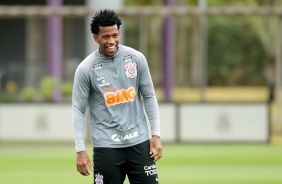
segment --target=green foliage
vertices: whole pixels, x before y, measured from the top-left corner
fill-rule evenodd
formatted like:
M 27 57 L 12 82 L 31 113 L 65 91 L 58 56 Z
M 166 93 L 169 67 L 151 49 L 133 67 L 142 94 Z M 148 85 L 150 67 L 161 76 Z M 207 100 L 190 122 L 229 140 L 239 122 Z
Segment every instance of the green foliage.
M 132 19 L 126 18 L 128 19 L 125 19 L 126 24 L 124 25 L 125 27 L 124 29 L 126 37 L 125 38 L 126 45 L 133 48 L 138 49 L 139 45 L 139 21 L 136 21 L 136 19 Z M 142 34 L 141 32 L 140 34 Z
M 262 17 L 248 17 L 247 21 L 250 24 L 254 31 L 254 34 L 256 34 L 264 48 L 264 49 L 268 54 L 270 57 L 275 55 L 275 51 L 277 43 L 276 44 L 277 38 L 277 32 L 279 24 L 279 19 L 276 17 L 266 17 L 268 18 Z
M 14 93 L 3 92 L 1 93 L 0 94 L 0 102 L 12 102 L 16 101 L 16 97 Z
M 53 99 L 53 94 L 57 83 L 55 79 L 49 76 L 45 76 L 47 77 L 42 78 L 40 82 L 40 93 L 44 99 L 48 101 L 52 101 Z
M 36 95 L 36 91 L 35 89 L 30 87 L 27 87 L 22 90 L 21 95 L 24 101 L 29 102 L 33 101 L 34 100 Z
M 252 29 L 243 18 L 233 18 L 210 18 L 208 36 L 208 81 L 209 85 L 264 85 L 264 67 L 266 58 L 266 54 L 260 41 Z
M 72 94 L 73 84 L 70 82 L 63 82 L 61 86 L 61 91 L 63 96 L 71 96 Z
M 140 0 L 136 1 L 128 0 L 124 0 L 125 7 L 126 6 L 144 6 L 155 5 L 159 5 L 163 4 L 163 0 Z

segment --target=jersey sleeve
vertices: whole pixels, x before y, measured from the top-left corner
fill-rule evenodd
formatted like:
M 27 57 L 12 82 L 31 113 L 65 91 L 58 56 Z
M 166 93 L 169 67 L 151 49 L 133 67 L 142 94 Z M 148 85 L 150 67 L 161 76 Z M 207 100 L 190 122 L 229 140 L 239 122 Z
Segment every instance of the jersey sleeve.
M 146 113 L 150 122 L 151 130 L 152 135 L 156 135 L 160 137 L 160 125 L 159 112 L 157 99 L 156 97 L 152 79 L 150 73 L 147 61 L 144 55 L 140 53 L 139 60 L 140 61 L 138 65 L 139 79 L 139 86 L 141 94 L 143 98 Z
M 84 65 L 79 65 L 75 72 L 73 88 L 72 101 L 72 113 L 73 129 L 75 145 L 76 152 L 84 151 L 85 149 L 85 145 L 84 141 L 85 135 L 85 117 L 86 109 L 88 104 L 88 100 L 90 89 L 90 80 L 88 75 L 87 74 L 87 69 Z

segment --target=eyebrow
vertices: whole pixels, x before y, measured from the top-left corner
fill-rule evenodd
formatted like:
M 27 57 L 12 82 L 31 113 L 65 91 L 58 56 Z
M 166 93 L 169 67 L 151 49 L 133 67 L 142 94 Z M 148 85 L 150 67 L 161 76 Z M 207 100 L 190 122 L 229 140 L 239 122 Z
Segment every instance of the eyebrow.
M 111 34 L 101 34 L 101 36 L 105 36 L 118 35 L 118 33 L 115 33 Z

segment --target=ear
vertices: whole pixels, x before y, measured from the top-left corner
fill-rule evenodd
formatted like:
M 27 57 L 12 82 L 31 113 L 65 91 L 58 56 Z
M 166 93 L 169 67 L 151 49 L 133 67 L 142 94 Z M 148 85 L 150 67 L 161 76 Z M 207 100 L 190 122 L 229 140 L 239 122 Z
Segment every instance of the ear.
M 98 35 L 94 34 L 93 33 L 93 37 L 96 43 L 100 43 L 98 41 Z

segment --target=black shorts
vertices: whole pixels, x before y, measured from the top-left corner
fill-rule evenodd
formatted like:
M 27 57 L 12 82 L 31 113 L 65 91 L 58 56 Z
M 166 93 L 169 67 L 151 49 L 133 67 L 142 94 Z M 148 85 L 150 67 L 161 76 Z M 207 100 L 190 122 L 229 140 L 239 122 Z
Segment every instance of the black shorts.
M 93 157 L 94 163 L 94 184 L 123 184 L 126 174 L 131 184 L 158 184 L 158 177 L 156 165 L 152 158 L 151 159 L 149 154 L 150 150 L 150 144 L 149 140 L 134 146 L 122 148 L 94 148 L 94 153 Z

